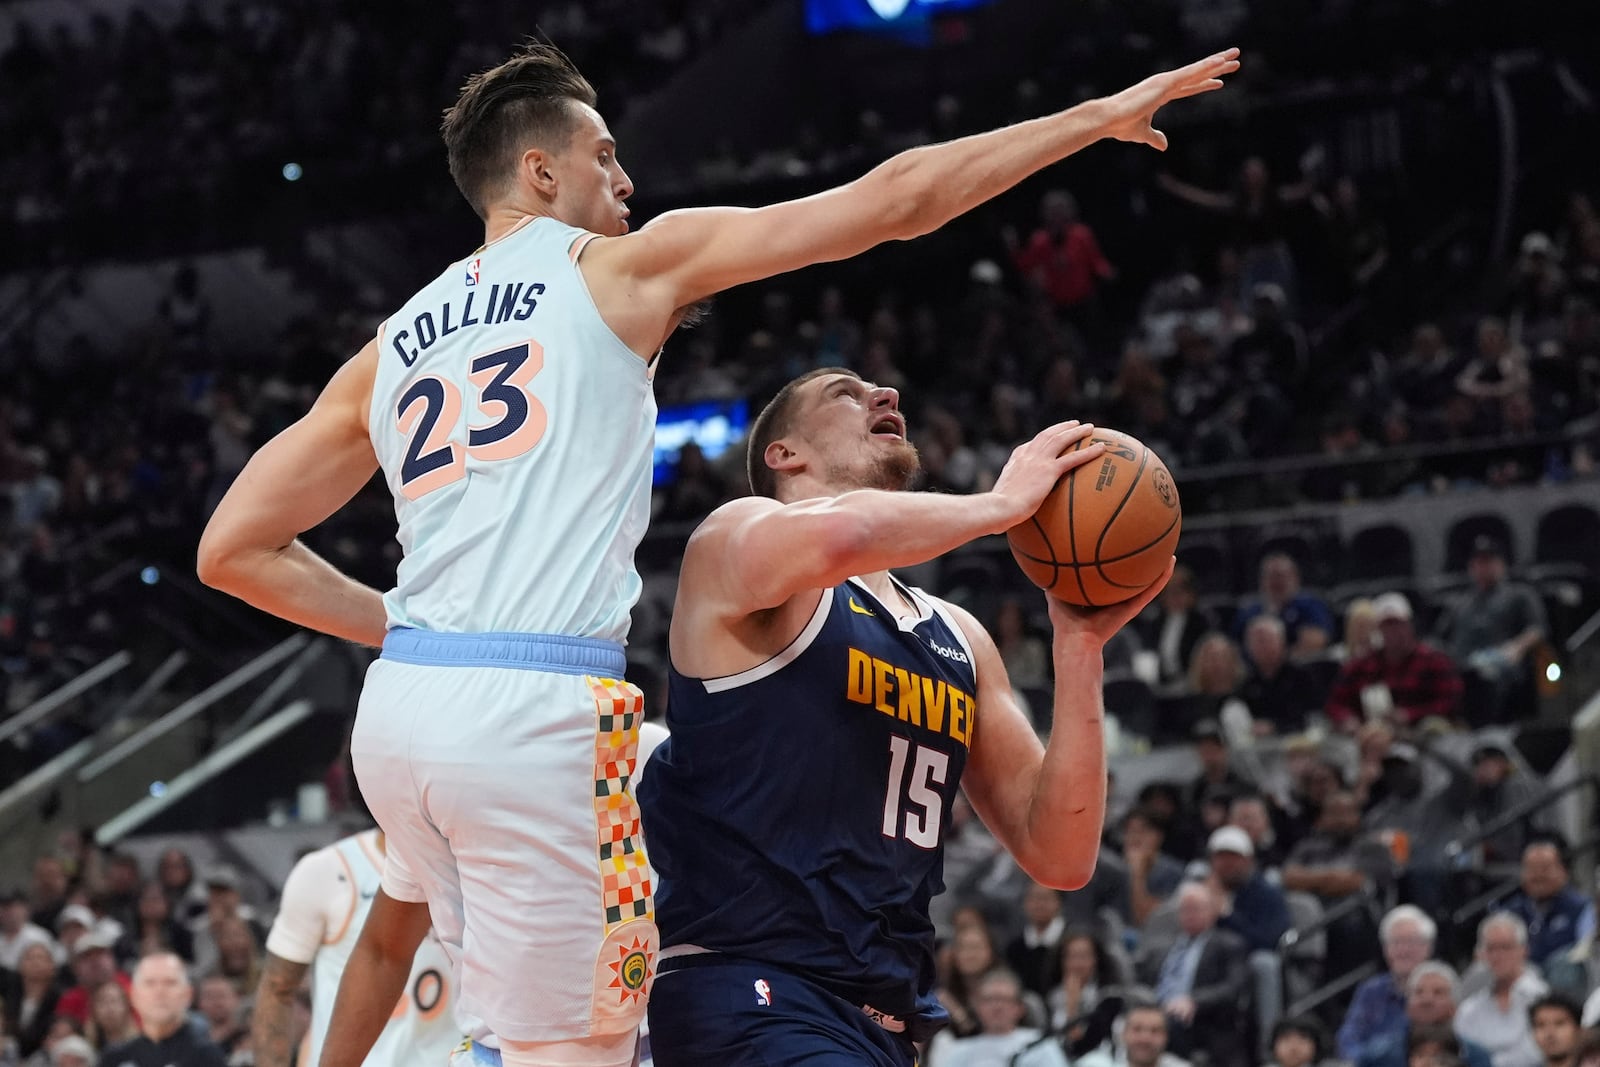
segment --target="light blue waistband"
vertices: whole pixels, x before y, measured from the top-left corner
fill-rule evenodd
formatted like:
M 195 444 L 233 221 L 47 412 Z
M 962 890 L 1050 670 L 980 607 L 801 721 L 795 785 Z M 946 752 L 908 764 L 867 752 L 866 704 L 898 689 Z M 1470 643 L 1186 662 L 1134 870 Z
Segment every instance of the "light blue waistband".
M 591 675 L 622 680 L 626 671 L 626 657 L 622 644 L 605 640 L 557 635 L 524 633 L 445 633 L 412 628 L 394 628 L 386 633 L 381 658 L 403 663 L 432 666 L 495 667 L 572 675 Z

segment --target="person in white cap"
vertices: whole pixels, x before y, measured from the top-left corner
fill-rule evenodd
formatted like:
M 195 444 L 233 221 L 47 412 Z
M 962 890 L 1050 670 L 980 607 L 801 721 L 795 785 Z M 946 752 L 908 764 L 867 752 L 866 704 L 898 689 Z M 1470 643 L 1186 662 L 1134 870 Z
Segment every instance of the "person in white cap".
M 1257 1019 L 1261 1034 L 1269 1034 L 1282 1012 L 1282 974 L 1276 945 L 1291 924 L 1285 893 L 1257 868 L 1253 843 L 1245 830 L 1228 824 L 1215 830 L 1209 840 L 1210 884 L 1220 901 L 1219 927 L 1240 935 L 1249 950 L 1249 967 L 1254 978 Z
M 118 970 L 113 952 L 115 937 L 109 931 L 96 929 L 82 934 L 75 942 L 70 964 L 78 983 L 63 993 L 55 1008 L 55 1014 L 71 1017 L 81 1025 L 89 1021 L 93 993 L 106 982 L 115 981 L 131 991 L 131 982 L 128 976 Z
M 1328 717 L 1343 729 L 1352 730 L 1368 717 L 1393 716 L 1403 723 L 1413 724 L 1432 717 L 1454 722 L 1458 717 L 1463 685 L 1459 672 L 1449 656 L 1416 636 L 1412 608 L 1404 594 L 1388 591 L 1373 600 L 1373 608 L 1382 637 L 1381 648 L 1346 662 L 1339 672 L 1325 707 Z

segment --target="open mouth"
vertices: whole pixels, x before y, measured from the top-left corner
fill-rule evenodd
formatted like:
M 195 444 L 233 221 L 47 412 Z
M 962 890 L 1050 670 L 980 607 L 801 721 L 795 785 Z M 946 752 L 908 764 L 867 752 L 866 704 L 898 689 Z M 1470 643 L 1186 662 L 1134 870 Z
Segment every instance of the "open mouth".
M 891 436 L 901 440 L 904 436 L 905 430 L 903 417 L 893 414 L 888 414 L 878 419 L 871 427 L 871 431 L 874 435 L 885 436 Z

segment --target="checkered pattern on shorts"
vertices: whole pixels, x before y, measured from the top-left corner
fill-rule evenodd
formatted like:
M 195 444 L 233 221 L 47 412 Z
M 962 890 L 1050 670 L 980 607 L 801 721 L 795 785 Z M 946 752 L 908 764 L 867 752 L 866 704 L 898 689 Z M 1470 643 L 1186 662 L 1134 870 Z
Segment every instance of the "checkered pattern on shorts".
M 641 842 L 639 809 L 631 790 L 631 779 L 637 764 L 639 725 L 643 717 L 643 695 L 636 687 L 626 682 L 590 678 L 597 714 L 594 800 L 598 834 L 598 860 L 603 882 L 606 932 L 631 919 L 653 919 L 653 897 L 647 862 Z

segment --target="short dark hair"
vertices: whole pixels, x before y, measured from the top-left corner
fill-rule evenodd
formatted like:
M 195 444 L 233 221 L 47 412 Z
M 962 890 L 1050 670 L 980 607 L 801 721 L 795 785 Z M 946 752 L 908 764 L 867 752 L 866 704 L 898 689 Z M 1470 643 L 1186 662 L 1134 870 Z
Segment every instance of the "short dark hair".
M 1581 1026 L 1582 1011 L 1578 1003 L 1568 996 L 1557 992 L 1548 992 L 1531 1003 L 1528 1009 L 1528 1020 L 1531 1029 L 1540 1010 L 1554 1009 L 1564 1012 L 1569 1016 L 1575 1026 Z
M 1326 1028 L 1314 1016 L 1302 1015 L 1292 1017 L 1281 1018 L 1272 1028 L 1270 1044 L 1275 1045 L 1278 1039 L 1286 1033 L 1295 1033 L 1304 1036 L 1314 1045 L 1313 1063 L 1322 1060 L 1329 1043 Z
M 1529 834 L 1521 854 L 1525 857 L 1528 851 L 1536 847 L 1551 847 L 1556 853 L 1562 868 L 1570 873 L 1571 869 L 1571 858 L 1569 848 L 1565 838 L 1554 832 L 1545 831 Z
M 475 74 L 466 81 L 456 102 L 444 114 L 441 132 L 446 145 L 450 172 L 460 191 L 480 217 L 486 218 L 491 200 L 530 143 L 562 148 L 569 142 L 574 128 L 573 101 L 593 107 L 598 100 L 594 89 L 559 48 L 534 41 L 502 64 Z
M 790 431 L 799 387 L 812 380 L 827 375 L 841 375 L 860 380 L 860 376 L 853 371 L 837 367 L 828 367 L 810 371 L 786 383 L 763 408 L 752 425 L 747 446 L 747 474 L 753 495 L 776 498 L 777 475 L 766 463 L 764 457 L 767 448 Z
M 1460 1041 L 1449 1024 L 1436 1024 L 1435 1025 L 1415 1026 L 1411 1028 L 1407 1037 L 1406 1048 L 1408 1057 L 1417 1047 L 1426 1044 L 1437 1044 L 1444 1053 L 1458 1057 L 1461 1052 Z

